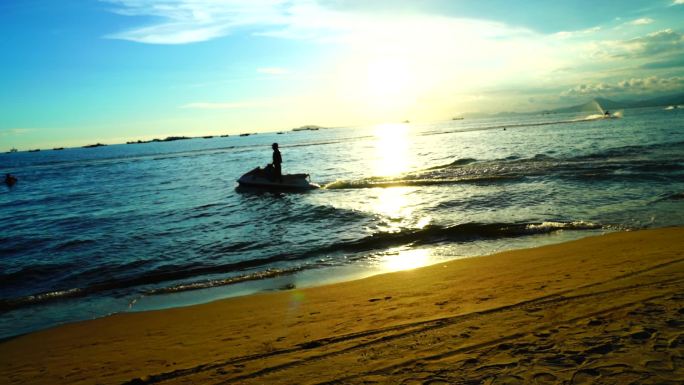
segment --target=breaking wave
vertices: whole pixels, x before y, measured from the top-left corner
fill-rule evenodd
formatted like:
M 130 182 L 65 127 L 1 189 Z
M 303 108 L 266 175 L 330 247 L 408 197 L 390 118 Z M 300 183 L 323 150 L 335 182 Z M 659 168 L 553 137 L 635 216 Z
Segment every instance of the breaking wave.
M 330 266 L 321 262 L 282 268 L 263 268 L 273 263 L 299 261 L 318 257 L 319 262 L 323 257 L 335 254 L 347 254 L 361 253 L 395 246 L 416 246 L 450 242 L 466 242 L 487 239 L 507 238 L 549 233 L 562 230 L 584 230 L 607 229 L 612 227 L 584 221 L 559 222 L 523 223 L 467 223 L 450 226 L 431 225 L 421 228 L 408 228 L 393 232 L 380 232 L 355 240 L 330 244 L 322 247 L 293 254 L 278 254 L 267 257 L 228 264 L 202 266 L 192 265 L 169 265 L 135 276 L 122 279 L 105 281 L 85 287 L 64 289 L 0 300 L 0 313 L 31 305 L 63 299 L 86 296 L 95 293 L 181 280 L 186 281 L 155 288 L 141 289 L 143 295 L 164 294 L 230 285 L 243 282 L 270 278 L 295 273 L 302 270 Z M 230 277 L 211 279 L 197 279 L 201 276 L 230 273 Z M 348 260 L 364 258 L 362 254 Z
M 664 176 L 658 173 L 684 170 L 684 141 L 675 143 L 638 146 L 626 146 L 607 149 L 600 152 L 566 158 L 558 158 L 545 154 L 538 154 L 529 158 L 511 157 L 493 160 L 481 160 L 470 158 L 457 159 L 452 162 L 393 177 L 372 177 L 353 180 L 338 180 L 324 185 L 324 189 L 345 189 L 378 188 L 405 186 L 425 186 L 459 184 L 478 184 L 515 182 L 528 177 L 549 176 L 579 180 L 614 179 L 637 180 L 660 180 L 664 178 L 672 178 L 671 174 Z M 644 158 L 645 153 L 663 152 L 664 156 L 657 158 Z

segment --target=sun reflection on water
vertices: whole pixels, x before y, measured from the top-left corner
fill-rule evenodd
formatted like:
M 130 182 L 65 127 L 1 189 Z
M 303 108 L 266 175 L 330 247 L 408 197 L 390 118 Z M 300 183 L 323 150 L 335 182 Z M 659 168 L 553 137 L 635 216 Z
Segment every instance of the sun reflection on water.
M 409 163 L 409 156 L 408 125 L 404 124 L 382 124 L 375 127 L 373 132 L 376 138 L 375 145 L 376 154 L 374 168 L 374 175 L 379 176 L 394 176 L 407 171 Z
M 380 214 L 395 220 L 410 216 L 412 210 L 407 207 L 407 196 L 406 198 L 407 188 L 401 187 L 395 187 L 393 188 L 383 188 L 378 190 L 377 202 L 374 206 L 375 211 Z
M 408 170 L 409 156 L 408 124 L 382 124 L 375 127 L 373 133 L 375 137 L 375 153 L 372 161 L 373 175 L 379 177 L 394 177 Z M 407 197 L 409 189 L 402 187 L 377 189 L 376 201 L 373 206 L 374 211 L 396 223 L 390 224 L 393 230 L 398 230 L 404 219 L 410 217 L 412 212 Z
M 383 271 L 390 272 L 413 269 L 431 264 L 432 260 L 430 250 L 426 249 L 413 249 L 411 250 L 404 250 L 385 256 L 380 262 Z

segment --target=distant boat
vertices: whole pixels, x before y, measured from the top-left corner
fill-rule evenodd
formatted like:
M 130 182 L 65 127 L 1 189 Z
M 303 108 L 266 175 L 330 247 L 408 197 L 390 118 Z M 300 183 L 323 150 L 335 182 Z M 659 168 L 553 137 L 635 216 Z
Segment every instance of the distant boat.
M 462 120 L 465 118 L 461 117 L 454 117 L 450 120 Z
M 14 153 L 19 151 L 15 148 L 13 148 L 8 152 L 10 153 Z
M 31 150 L 27 151 L 29 152 L 38 152 L 41 150 L 39 149 L 33 149 Z
M 245 137 L 251 135 L 250 133 L 243 133 L 238 136 Z
M 212 135 L 208 135 L 206 136 L 201 137 L 205 139 L 210 139 L 214 137 Z
M 57 147 L 52 149 L 55 151 L 64 150 L 64 148 L 62 147 Z

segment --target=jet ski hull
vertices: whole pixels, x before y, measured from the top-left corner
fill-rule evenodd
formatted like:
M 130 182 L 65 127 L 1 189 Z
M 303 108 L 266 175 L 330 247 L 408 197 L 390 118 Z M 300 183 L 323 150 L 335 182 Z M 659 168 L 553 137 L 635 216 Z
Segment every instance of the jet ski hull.
M 282 182 L 274 180 L 262 174 L 262 170 L 258 168 L 243 175 L 237 180 L 239 187 L 243 187 L 253 189 L 270 190 L 306 191 L 320 188 L 320 185 L 310 182 L 308 174 L 300 174 L 282 175 Z

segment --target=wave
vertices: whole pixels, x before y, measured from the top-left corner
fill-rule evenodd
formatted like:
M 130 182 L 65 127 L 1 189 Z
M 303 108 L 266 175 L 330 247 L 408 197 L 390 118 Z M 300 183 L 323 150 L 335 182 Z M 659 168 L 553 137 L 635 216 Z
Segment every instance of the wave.
M 656 200 L 656 202 L 667 201 L 677 201 L 684 200 L 684 192 L 679 192 L 681 193 L 663 194 L 660 198 Z
M 82 297 L 96 293 L 166 282 L 186 280 L 198 277 L 219 274 L 234 274 L 229 277 L 217 279 L 185 282 L 159 288 L 142 290 L 142 294 L 160 294 L 222 286 L 253 280 L 264 279 L 286 274 L 291 274 L 300 270 L 328 266 L 319 262 L 300 265 L 296 267 L 282 268 L 258 269 L 276 263 L 283 263 L 313 259 L 342 253 L 358 253 L 399 246 L 414 246 L 450 242 L 465 242 L 478 240 L 514 237 L 555 232 L 561 230 L 592 230 L 612 227 L 583 221 L 567 222 L 515 223 L 467 223 L 450 226 L 430 225 L 420 229 L 407 228 L 394 232 L 380 232 L 355 240 L 335 243 L 296 253 L 281 253 L 262 258 L 215 265 L 181 264 L 166 265 L 134 276 L 98 282 L 85 287 L 66 288 L 14 298 L 0 299 L 0 313 L 23 307 L 67 298 Z M 117 269 L 113 268 L 100 267 L 97 271 Z M 251 269 L 258 270 L 249 273 L 237 274 Z M 347 261 L 364 257 L 349 257 Z
M 204 280 L 185 283 L 144 291 L 143 295 L 153 295 L 168 294 L 186 291 L 197 290 L 229 285 L 244 282 L 256 280 L 272 278 L 280 276 L 292 274 L 304 270 L 306 266 L 300 266 L 300 267 L 285 269 L 272 269 L 221 279 Z
M 422 246 L 436 243 L 510 237 L 549 233 L 562 230 L 592 230 L 610 227 L 584 221 L 566 222 L 550 222 L 513 224 L 499 223 L 484 224 L 480 223 L 469 223 L 445 227 L 435 225 L 420 229 L 408 229 L 398 232 L 389 232 L 379 233 L 359 240 L 335 244 L 317 250 L 316 254 L 325 254 L 333 252 L 362 252 L 398 246 Z M 311 264 L 287 269 L 272 269 L 221 279 L 195 281 L 146 291 L 143 295 L 165 294 L 223 286 L 249 281 L 263 279 L 292 274 L 303 270 L 316 268 L 322 266 L 315 264 Z
M 337 250 L 346 251 L 366 251 L 380 248 L 407 245 L 422 245 L 445 242 L 462 241 L 470 241 L 478 239 L 503 238 L 553 232 L 559 230 L 586 230 L 603 228 L 603 225 L 582 221 L 567 222 L 517 223 L 483 223 L 473 222 L 450 226 L 430 225 L 420 229 L 405 229 L 399 232 L 377 233 L 359 240 L 334 245 L 322 251 L 330 251 Z
M 447 134 L 465 132 L 495 130 L 503 130 L 513 128 L 519 128 L 534 127 L 554 125 L 572 124 L 586 122 L 592 122 L 598 120 L 622 118 L 623 114 L 621 110 L 609 117 L 607 117 L 603 114 L 592 114 L 587 116 L 576 118 L 569 118 L 558 120 L 542 120 L 508 124 L 494 124 L 490 125 L 460 128 L 453 130 L 445 130 L 431 131 L 423 133 L 423 136 Z
M 454 161 L 444 165 L 441 165 L 428 168 L 427 170 L 433 170 L 451 167 L 455 167 L 464 166 L 472 163 L 477 162 L 477 159 L 471 158 L 461 158 L 463 159 L 458 159 Z
M 95 243 L 95 241 L 90 239 L 75 239 L 73 240 L 69 240 L 62 243 L 61 243 L 54 248 L 57 251 L 63 251 L 72 249 L 77 248 L 84 245 Z
M 483 184 L 490 183 L 494 183 L 519 180 L 519 177 L 513 176 L 502 175 L 500 176 L 478 176 L 458 178 L 438 179 L 412 179 L 408 178 L 400 179 L 375 180 L 371 179 L 363 180 L 340 180 L 323 185 L 323 189 L 351 189 L 374 188 L 400 187 L 423 186 L 461 184 L 472 184 L 479 183 Z
M 618 111 L 608 116 L 605 115 L 605 111 L 599 114 L 592 114 L 587 116 L 583 118 L 577 119 L 578 122 L 595 120 L 614 119 L 618 119 L 623 117 L 623 113 L 622 111 Z
M 636 146 L 625 146 L 607 149 L 599 152 L 569 157 L 556 157 L 545 154 L 537 154 L 528 158 L 509 157 L 491 160 L 480 160 L 472 158 L 460 158 L 448 163 L 435 166 L 393 177 L 369 177 L 356 180 L 338 180 L 324 185 L 324 189 L 349 189 L 444 185 L 463 183 L 495 183 L 520 181 L 527 177 L 544 176 L 554 176 L 574 179 L 639 180 L 659 180 L 668 179 L 672 176 L 663 174 L 684 169 L 684 141 L 672 143 L 659 143 Z M 662 154 L 656 159 L 649 159 L 643 155 L 655 152 Z

